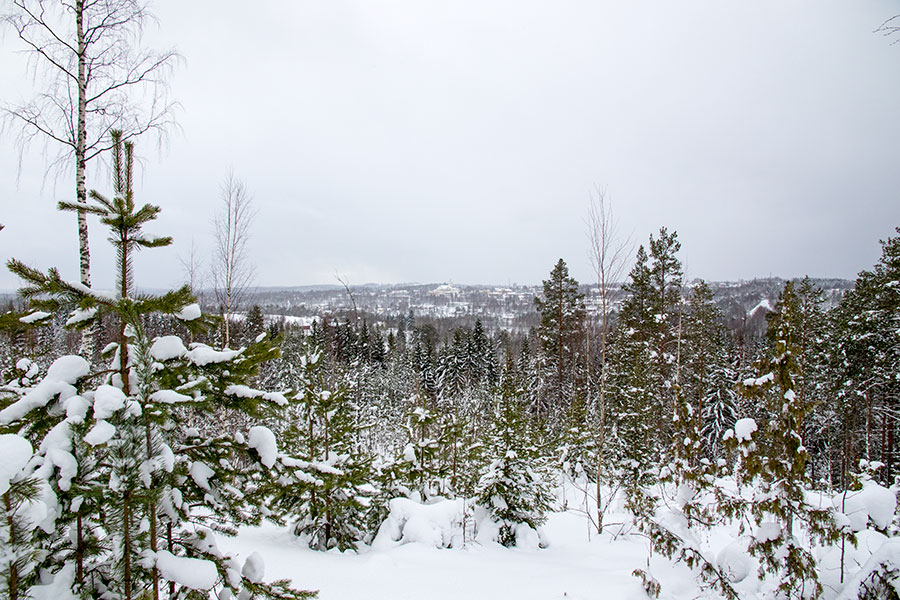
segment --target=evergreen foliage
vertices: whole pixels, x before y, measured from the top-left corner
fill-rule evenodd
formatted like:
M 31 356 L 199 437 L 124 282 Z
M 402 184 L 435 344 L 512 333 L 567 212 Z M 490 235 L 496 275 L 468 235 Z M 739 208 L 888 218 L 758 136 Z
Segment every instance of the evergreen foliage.
M 290 422 L 283 432 L 285 452 L 278 456 L 278 475 L 264 491 L 263 495 L 278 521 L 292 521 L 294 533 L 306 539 L 311 548 L 322 550 L 337 548 L 341 550 L 357 549 L 357 545 L 369 539 L 367 512 L 377 491 L 371 484 L 373 479 L 372 458 L 356 443 L 358 423 L 355 417 L 356 406 L 349 402 L 346 388 L 328 389 L 320 347 L 310 347 L 306 355 L 300 358 L 296 375 L 298 392 L 292 397 Z
M 807 535 L 814 541 L 829 543 L 837 541 L 840 533 L 834 522 L 830 507 L 820 508 L 807 503 L 805 492 L 810 483 L 806 469 L 808 456 L 802 437 L 802 424 L 814 406 L 797 392 L 803 373 L 800 359 L 807 336 L 805 328 L 809 317 L 792 282 L 787 282 L 770 321 L 769 336 L 774 343 L 773 354 L 763 359 L 759 366 L 760 377 L 743 381 L 744 393 L 765 401 L 772 417 L 759 436 L 753 436 L 752 441 L 757 447 L 744 452 L 741 464 L 741 479 L 753 487 L 753 499 L 748 508 L 757 527 L 748 547 L 750 553 L 760 559 L 760 574 L 769 573 L 779 582 L 778 591 L 786 597 L 817 598 L 822 594 L 813 554 L 799 541 L 797 527 L 803 523 Z
M 714 304 L 712 292 L 708 284 L 701 280 L 692 290 L 683 319 L 683 340 L 681 346 L 680 376 L 681 390 L 690 407 L 693 419 L 700 431 L 701 453 L 712 460 L 724 458 L 720 441 L 725 432 L 732 427 L 737 418 L 737 407 L 735 387 L 737 375 L 733 367 L 733 359 L 729 350 L 730 337 L 724 325 L 721 310 Z
M 628 487 L 632 492 L 649 473 L 649 467 L 656 461 L 658 425 L 663 417 L 655 392 L 652 371 L 654 347 L 651 328 L 653 324 L 651 275 L 646 252 L 641 245 L 637 252 L 636 262 L 629 274 L 629 280 L 623 287 L 628 295 L 622 304 L 617 327 L 611 336 L 609 355 L 610 418 L 615 432 L 610 441 L 611 455 L 619 457 L 616 467 L 622 470 Z
M 498 541 L 505 546 L 516 545 L 517 533 L 523 525 L 535 529 L 544 523 L 552 498 L 546 481 L 540 469 L 539 452 L 531 440 L 532 435 L 518 398 L 519 393 L 510 374 L 512 365 L 508 364 L 501 383 L 500 395 L 494 415 L 487 448 L 489 463 L 480 476 L 476 491 L 476 502 L 488 510 L 499 528 Z
M 39 562 L 26 572 L 42 569 L 59 574 L 73 567 L 74 590 L 83 595 L 122 598 L 159 598 L 162 586 L 169 586 L 169 597 L 197 597 L 199 592 L 168 576 L 158 565 L 167 556 L 195 559 L 197 565 L 214 576 L 203 583 L 238 595 L 244 591 L 271 598 L 303 598 L 312 594 L 291 589 L 286 582 L 264 583 L 245 578 L 237 562 L 217 549 L 213 529 L 233 534 L 235 525 L 259 523 L 261 512 L 240 489 L 250 489 L 266 472 L 264 460 L 239 432 L 203 437 L 187 423 L 193 414 L 222 408 L 258 416 L 287 404 L 281 395 L 256 391 L 244 385 L 259 363 L 277 354 L 275 346 L 262 341 L 242 351 L 217 351 L 198 343 L 189 349 L 175 335 L 150 340 L 144 324 L 153 312 L 178 318 L 195 332 L 208 325 L 187 288 L 157 296 L 133 292 L 133 255 L 136 250 L 167 245 L 171 239 L 146 237 L 141 228 L 157 216 L 159 207 L 135 204 L 132 183 L 132 147 L 114 132 L 114 198 L 91 192 L 92 204 L 82 208 L 108 226 L 117 255 L 117 291 L 111 296 L 63 280 L 54 268 L 45 274 L 12 259 L 8 266 L 27 283 L 20 293 L 45 311 L 75 305 L 66 324 L 76 328 L 90 327 L 95 319 L 107 314 L 119 321 L 116 339 L 103 353 L 110 361 L 109 370 L 91 374 L 87 360 L 67 355 L 55 360 L 42 379 L 13 392 L 14 400 L 0 412 L 0 423 L 30 440 L 36 451 L 29 470 L 39 483 L 41 501 L 51 508 L 44 522 L 31 524 L 37 540 Z
M 541 419 L 558 417 L 564 414 L 583 378 L 583 336 L 585 316 L 584 299 L 578 288 L 578 282 L 570 276 L 566 263 L 560 258 L 550 274 L 550 278 L 543 281 L 543 296 L 535 298 L 535 306 L 542 320 L 537 332 L 540 345 L 540 367 L 541 387 L 534 413 Z

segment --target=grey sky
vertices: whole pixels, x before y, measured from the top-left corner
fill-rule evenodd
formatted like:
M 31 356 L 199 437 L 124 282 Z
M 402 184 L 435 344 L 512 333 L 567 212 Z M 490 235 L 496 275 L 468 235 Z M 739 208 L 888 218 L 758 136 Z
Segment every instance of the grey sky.
M 452 280 L 463 283 L 539 283 L 562 256 L 578 280 L 591 281 L 584 222 L 589 194 L 596 184 L 607 188 L 623 230 L 642 243 L 662 225 L 678 231 L 688 276 L 718 280 L 773 275 L 852 276 L 878 259 L 878 241 L 900 224 L 900 77 L 900 47 L 871 31 L 900 8 L 896 1 L 797 0 L 648 2 L 288 1 L 155 0 L 159 28 L 147 33 L 148 44 L 177 47 L 186 60 L 173 77 L 171 94 L 182 103 L 180 126 L 161 155 L 151 140 L 137 142 L 144 159 L 137 198 L 164 208 L 153 232 L 175 236 L 175 248 L 149 251 L 137 262 L 139 284 L 166 287 L 183 281 L 177 254 L 187 254 L 192 238 L 205 259 L 211 248 L 211 217 L 218 205 L 218 187 L 230 166 L 251 190 L 258 213 L 250 246 L 260 285 L 333 284 L 336 271 L 354 283 Z M 25 158 L 17 186 L 15 146 L 7 133 L 0 144 L 0 259 L 14 256 L 42 268 L 58 265 L 66 276 L 77 277 L 75 217 L 55 212 L 55 201 L 73 196 L 71 176 L 42 185 L 44 163 L 37 149 Z M 0 43 L 0 98 L 15 101 L 27 92 L 24 60 L 8 31 Z M 95 285 L 111 286 L 111 257 L 98 224 L 92 228 Z M 105 174 L 97 172 L 88 184 L 108 192 Z M 18 284 L 5 272 L 0 275 L 0 290 Z

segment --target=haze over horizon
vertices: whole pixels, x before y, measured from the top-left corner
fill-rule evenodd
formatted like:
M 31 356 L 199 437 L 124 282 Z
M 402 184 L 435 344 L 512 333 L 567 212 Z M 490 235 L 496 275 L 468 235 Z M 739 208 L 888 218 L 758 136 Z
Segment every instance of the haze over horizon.
M 160 204 L 163 213 L 147 232 L 175 237 L 173 248 L 145 252 L 136 262 L 136 281 L 144 288 L 167 288 L 184 280 L 178 258 L 189 253 L 192 239 L 204 261 L 211 251 L 211 219 L 219 204 L 219 187 L 229 167 L 246 183 L 258 211 L 249 246 L 259 286 L 336 285 L 338 274 L 351 284 L 454 281 L 463 284 L 540 284 L 561 256 L 579 282 L 592 282 L 584 223 L 594 186 L 606 188 L 623 231 L 641 244 L 662 225 L 679 233 L 686 276 L 718 281 L 805 275 L 851 279 L 878 261 L 880 240 L 893 235 L 900 222 L 900 171 L 897 158 L 900 46 L 872 31 L 898 10 L 889 0 L 852 5 L 839 0 L 747 3 L 695 0 L 665 6 L 650 2 L 459 2 L 454 4 L 356 1 L 239 4 L 235 1 L 152 2 L 159 24 L 147 30 L 144 42 L 158 48 L 175 46 L 186 59 L 171 81 L 171 97 L 181 102 L 179 125 L 161 154 L 152 139 L 137 141 L 142 162 L 136 201 Z M 77 278 L 75 217 L 55 210 L 56 201 L 72 198 L 71 174 L 45 181 L 46 163 L 37 144 L 19 160 L 12 135 L 5 131 L 0 149 L 1 258 L 16 257 L 40 269 L 58 266 L 65 277 Z M 7 83 L 0 99 L 16 103 L 34 91 L 13 34 L 0 37 L 0 76 Z M 95 286 L 112 288 L 112 256 L 99 223 L 90 223 Z M 105 168 L 89 172 L 89 188 L 110 190 Z M 0 289 L 15 290 L 18 280 L 2 269 Z

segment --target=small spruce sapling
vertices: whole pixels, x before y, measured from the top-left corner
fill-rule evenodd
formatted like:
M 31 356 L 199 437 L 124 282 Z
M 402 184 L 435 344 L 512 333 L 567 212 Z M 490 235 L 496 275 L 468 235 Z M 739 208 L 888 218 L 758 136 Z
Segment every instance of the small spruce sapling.
M 476 502 L 489 511 L 491 518 L 498 526 L 498 541 L 505 546 L 514 546 L 517 542 L 517 534 L 523 526 L 536 530 L 544 523 L 552 502 L 552 497 L 548 483 L 538 467 L 539 458 L 537 450 L 530 442 L 531 434 L 519 400 L 520 392 L 515 385 L 509 360 L 501 384 L 500 396 L 494 416 L 492 430 L 488 442 L 489 463 L 480 476 L 476 491 Z
M 774 355 L 759 362 L 759 371 L 764 375 L 743 381 L 742 392 L 751 398 L 764 401 L 773 416 L 759 436 L 753 436 L 752 443 L 760 447 L 751 450 L 745 445 L 741 463 L 741 480 L 753 485 L 753 500 L 748 509 L 756 525 L 747 550 L 760 560 L 760 576 L 767 574 L 777 579 L 779 593 L 790 598 L 818 598 L 823 593 L 814 556 L 799 540 L 797 528 L 801 524 L 810 540 L 824 544 L 837 542 L 841 532 L 835 522 L 832 507 L 815 507 L 806 500 L 805 491 L 809 484 L 806 467 L 808 455 L 802 439 L 802 422 L 813 408 L 810 403 L 801 401 L 794 389 L 800 372 L 797 361 L 799 305 L 792 281 L 788 282 L 783 291 L 770 335 L 774 341 Z
M 311 348 L 300 364 L 298 390 L 292 399 L 293 420 L 284 432 L 286 452 L 279 455 L 276 465 L 277 478 L 263 490 L 273 511 L 271 518 L 278 522 L 293 521 L 294 534 L 307 538 L 309 547 L 324 551 L 332 548 L 356 550 L 358 544 L 370 540 L 368 511 L 373 510 L 372 499 L 378 491 L 369 483 L 373 478 L 372 459 L 355 442 L 357 435 L 356 407 L 349 401 L 346 388 L 330 389 L 326 382 L 321 348 Z

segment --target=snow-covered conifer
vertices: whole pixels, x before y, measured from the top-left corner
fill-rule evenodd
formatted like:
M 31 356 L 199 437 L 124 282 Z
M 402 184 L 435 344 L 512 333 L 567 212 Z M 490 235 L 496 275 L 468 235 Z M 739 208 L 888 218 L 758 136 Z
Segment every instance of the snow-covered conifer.
M 536 333 L 540 342 L 540 372 L 543 383 L 540 390 L 536 414 L 540 420 L 562 416 L 572 399 L 579 382 L 583 379 L 583 343 L 585 312 L 583 294 L 578 291 L 578 282 L 570 276 L 566 263 L 561 258 L 550 272 L 550 278 L 543 281 L 543 295 L 534 299 L 536 309 L 541 316 L 541 322 Z
M 545 476 L 541 471 L 538 451 L 532 442 L 528 424 L 518 399 L 519 393 L 511 376 L 511 365 L 509 360 L 504 375 L 488 441 L 487 456 L 489 463 L 480 476 L 476 491 L 476 502 L 488 510 L 492 519 L 498 526 L 498 541 L 505 546 L 516 545 L 518 533 L 526 528 L 536 529 L 543 524 L 552 501 L 552 497 Z
M 40 525 L 47 534 L 41 567 L 69 575 L 76 593 L 121 598 L 160 598 L 162 587 L 168 587 L 168 597 L 190 597 L 219 586 L 223 594 L 255 593 L 265 598 L 303 598 L 310 594 L 292 589 L 284 582 L 268 584 L 245 577 L 237 561 L 217 549 L 212 527 L 229 532 L 236 524 L 258 522 L 261 510 L 248 504 L 243 490 L 265 471 L 266 456 L 239 433 L 201 438 L 188 423 L 192 412 L 209 411 L 218 405 L 259 415 L 262 405 L 286 405 L 284 397 L 255 390 L 245 385 L 259 362 L 277 354 L 277 349 L 263 340 L 238 351 L 218 351 L 198 343 L 187 348 L 179 337 L 169 336 L 151 340 L 144 326 L 147 314 L 166 314 L 195 329 L 208 324 L 187 287 L 158 296 L 134 293 L 132 256 L 136 250 L 166 245 L 171 239 L 146 237 L 140 229 L 160 212 L 155 205 L 136 206 L 132 186 L 132 148 L 117 131 L 113 136 L 114 198 L 91 192 L 92 205 L 80 207 L 108 226 L 116 253 L 117 290 L 109 295 L 63 280 L 54 268 L 45 274 L 12 260 L 8 266 L 27 283 L 20 293 L 53 311 L 64 303 L 77 306 L 68 319 L 69 326 L 84 327 L 103 314 L 118 320 L 116 339 L 104 350 L 111 367 L 88 382 L 89 364 L 81 357 L 63 356 L 53 363 L 42 380 L 2 411 L 0 422 L 40 437 L 31 465 L 42 482 L 47 518 Z
M 321 550 L 334 548 L 355 550 L 359 544 L 368 541 L 370 523 L 368 512 L 373 509 L 372 502 L 377 490 L 371 483 L 373 479 L 372 458 L 355 443 L 357 421 L 354 415 L 356 408 L 348 399 L 346 388 L 331 389 L 327 383 L 323 367 L 320 348 L 309 348 L 307 355 L 301 359 L 297 376 L 297 391 L 291 399 L 291 421 L 283 432 L 284 448 L 273 461 L 278 477 L 262 490 L 276 520 L 291 522 L 295 534 L 305 537 L 310 547 Z
M 777 313 L 770 321 L 770 336 L 774 341 L 774 353 L 759 364 L 760 377 L 743 381 L 744 394 L 765 401 L 772 418 L 758 436 L 740 421 L 735 425 L 745 431 L 735 431 L 735 438 L 742 440 L 751 439 L 753 447 L 745 445 L 741 463 L 741 479 L 753 487 L 753 499 L 748 508 L 755 524 L 748 548 L 751 554 L 760 559 L 760 570 L 778 580 L 778 591 L 786 597 L 817 598 L 822 592 L 814 556 L 801 540 L 801 526 L 809 539 L 823 543 L 835 542 L 841 534 L 834 521 L 832 508 L 811 505 L 806 498 L 808 453 L 802 440 L 803 423 L 813 406 L 800 397 L 796 390 L 801 373 L 797 358 L 802 342 L 802 318 L 801 305 L 792 282 L 787 282 L 779 300 Z

